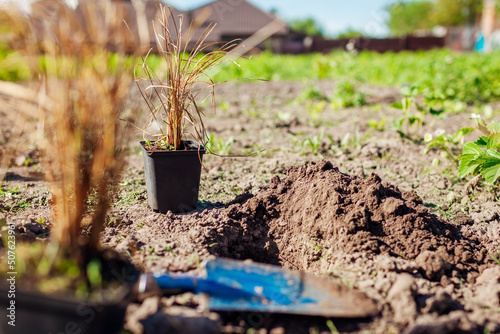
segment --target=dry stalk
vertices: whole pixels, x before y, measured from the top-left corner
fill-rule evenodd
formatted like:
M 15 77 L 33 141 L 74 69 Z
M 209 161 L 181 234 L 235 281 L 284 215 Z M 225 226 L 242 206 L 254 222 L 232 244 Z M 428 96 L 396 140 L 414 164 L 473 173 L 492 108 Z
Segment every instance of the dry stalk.
M 198 19 L 189 25 L 187 33 L 182 31 L 185 27 L 182 16 L 175 18 L 170 8 L 160 5 L 160 14 L 158 18 L 159 29 L 154 28 L 156 46 L 143 59 L 142 68 L 145 78 L 136 77 L 136 82 L 150 111 L 150 118 L 144 130 L 155 123 L 159 126 L 160 132 L 156 137 L 156 143 L 163 142 L 162 146 L 178 150 L 183 148 L 182 141 L 190 137 L 203 144 L 207 142 L 208 138 L 203 121 L 204 114 L 196 103 L 197 96 L 208 89 L 212 99 L 212 103 L 215 111 L 214 90 L 215 83 L 206 73 L 211 69 L 225 62 L 225 56 L 236 46 L 235 41 L 227 43 L 210 43 L 206 41 L 215 26 L 212 22 L 203 30 L 195 40 L 193 36 L 198 32 L 202 22 Z M 149 55 L 154 51 L 161 57 L 166 67 L 165 80 L 147 63 Z M 143 90 L 140 85 L 141 81 L 146 81 L 147 85 Z M 186 125 L 190 125 L 193 132 L 186 131 Z
M 64 0 L 54 0 L 32 4 L 31 14 L 22 22 L 28 22 L 30 29 L 21 31 L 16 37 L 17 43 L 31 60 L 32 88 L 19 86 L 14 90 L 12 84 L 0 83 L 0 94 L 7 100 L 19 102 L 19 112 L 36 117 L 41 127 L 42 136 L 39 141 L 43 159 L 43 170 L 52 190 L 55 219 L 51 234 L 52 239 L 64 253 L 73 253 L 81 241 L 81 225 L 85 215 L 91 215 L 92 229 L 87 246 L 94 251 L 98 249 L 99 235 L 105 224 L 106 213 L 110 205 L 110 186 L 116 183 L 123 162 L 117 148 L 121 139 L 119 121 L 122 105 L 132 81 L 133 59 L 127 58 L 127 52 L 133 38 L 123 21 L 130 12 L 119 2 L 100 0 L 90 0 L 80 1 L 76 9 L 69 7 Z M 150 41 L 143 41 L 148 47 Z M 137 10 L 137 15 L 144 14 Z

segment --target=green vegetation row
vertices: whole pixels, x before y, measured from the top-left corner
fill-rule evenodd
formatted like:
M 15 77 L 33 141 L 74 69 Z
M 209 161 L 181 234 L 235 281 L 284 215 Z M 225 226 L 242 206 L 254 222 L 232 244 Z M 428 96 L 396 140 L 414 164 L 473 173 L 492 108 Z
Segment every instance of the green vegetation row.
M 437 50 L 428 52 L 409 52 L 380 54 L 371 52 L 364 52 L 354 55 L 344 52 L 336 52 L 326 55 L 320 54 L 298 55 L 277 55 L 266 52 L 247 58 L 238 60 L 241 68 L 229 62 L 218 73 L 213 73 L 213 79 L 217 82 L 239 79 L 253 79 L 298 81 L 319 79 L 350 80 L 357 82 L 383 86 L 393 86 L 400 87 L 406 84 L 420 88 L 422 96 L 431 101 L 458 101 L 470 104 L 476 104 L 500 100 L 500 51 L 489 54 L 456 54 L 446 50 Z M 25 66 L 19 63 L 17 55 L 3 51 L 0 55 L 0 80 L 18 81 L 26 79 L 28 74 Z M 157 56 L 151 56 L 148 60 L 153 68 L 157 68 L 161 62 Z
M 285 80 L 330 79 L 337 80 L 354 79 L 360 82 L 384 86 L 402 86 L 406 84 L 423 88 L 422 96 L 436 100 L 457 100 L 471 104 L 492 101 L 500 99 L 500 53 L 482 54 L 455 54 L 447 50 L 437 50 L 428 52 L 409 52 L 380 54 L 371 52 L 362 52 L 357 55 L 352 55 L 345 52 L 337 52 L 327 55 L 320 54 L 304 55 L 275 55 L 268 53 L 263 53 L 248 59 L 238 61 L 242 68 L 232 65 L 227 66 L 213 77 L 217 81 L 229 80 L 233 78 L 256 78 L 276 81 Z

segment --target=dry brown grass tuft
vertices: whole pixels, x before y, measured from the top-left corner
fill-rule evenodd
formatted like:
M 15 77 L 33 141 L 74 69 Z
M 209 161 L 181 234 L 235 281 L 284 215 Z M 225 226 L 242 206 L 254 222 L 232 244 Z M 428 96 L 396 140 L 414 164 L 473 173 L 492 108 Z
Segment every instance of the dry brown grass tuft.
M 98 250 L 99 236 L 105 222 L 105 216 L 110 204 L 110 190 L 117 180 L 123 162 L 118 149 L 121 138 L 119 121 L 122 105 L 133 79 L 133 59 L 127 55 L 133 37 L 123 20 L 129 13 L 119 2 L 100 0 L 79 1 L 78 8 L 70 8 L 64 0 L 52 0 L 32 4 L 31 14 L 27 16 L 18 11 L 9 11 L 9 18 L 15 23 L 17 14 L 20 22 L 29 22 L 29 29 L 18 29 L 13 38 L 17 41 L 17 45 L 30 61 L 32 79 L 31 86 L 0 82 L 0 96 L 20 113 L 37 118 L 40 134 L 38 143 L 43 153 L 43 170 L 52 190 L 55 218 L 51 234 L 52 239 L 59 249 L 66 253 L 75 251 L 81 243 L 81 221 L 90 219 L 92 223 L 90 239 L 84 242 L 92 250 Z M 146 51 L 137 42 L 136 52 Z M 143 43 L 149 47 L 149 39 Z
M 208 138 L 203 121 L 204 114 L 200 109 L 196 101 L 200 93 L 204 92 L 211 95 L 213 108 L 215 112 L 214 89 L 214 83 L 207 72 L 226 61 L 232 61 L 224 57 L 236 46 L 235 41 L 227 43 L 211 43 L 205 42 L 215 26 L 212 22 L 200 33 L 198 32 L 203 20 L 198 18 L 184 31 L 183 16 L 176 18 L 169 7 L 160 6 L 160 14 L 158 18 L 159 29 L 154 28 L 156 43 L 156 48 L 152 49 L 143 60 L 142 68 L 146 78 L 136 78 L 136 82 L 150 111 L 150 118 L 145 130 L 155 122 L 160 130 L 160 134 L 154 134 L 157 143 L 162 142 L 162 148 L 168 147 L 177 150 L 182 148 L 182 141 L 186 139 L 193 139 L 203 144 L 207 142 Z M 153 51 L 157 52 L 166 66 L 166 72 L 164 76 L 156 73 L 152 67 L 147 64 L 148 55 Z M 148 85 L 143 91 L 140 84 L 143 81 L 147 81 Z M 188 131 L 187 125 L 191 126 Z M 195 34 L 199 35 L 194 39 Z

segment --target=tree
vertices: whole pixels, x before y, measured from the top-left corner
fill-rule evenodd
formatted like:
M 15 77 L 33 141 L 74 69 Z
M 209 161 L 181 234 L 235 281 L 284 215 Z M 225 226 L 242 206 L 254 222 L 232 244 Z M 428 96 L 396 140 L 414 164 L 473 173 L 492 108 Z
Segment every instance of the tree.
M 349 28 L 343 32 L 339 33 L 337 36 L 337 38 L 342 39 L 347 39 L 352 38 L 363 37 L 366 35 L 360 31 L 350 28 Z
M 309 17 L 310 18 L 295 20 L 290 22 L 290 27 L 292 31 L 303 33 L 310 36 L 323 36 L 324 32 L 323 29 L 313 18 Z
M 392 34 L 398 36 L 410 34 L 421 29 L 429 29 L 434 26 L 430 18 L 433 8 L 433 2 L 427 1 L 413 1 L 411 2 L 398 2 L 389 6 L 388 10 L 390 15 L 390 17 L 387 23 Z
M 456 26 L 475 22 L 477 14 L 481 12 L 483 3 L 483 0 L 437 0 L 430 18 L 434 25 L 449 26 Z
M 436 0 L 432 2 L 427 0 L 419 0 L 421 1 L 400 2 L 390 5 L 388 9 L 390 16 L 388 23 L 391 33 L 398 36 L 412 33 L 420 29 L 430 29 L 435 26 L 455 26 L 474 23 L 478 14 L 482 12 L 483 0 Z

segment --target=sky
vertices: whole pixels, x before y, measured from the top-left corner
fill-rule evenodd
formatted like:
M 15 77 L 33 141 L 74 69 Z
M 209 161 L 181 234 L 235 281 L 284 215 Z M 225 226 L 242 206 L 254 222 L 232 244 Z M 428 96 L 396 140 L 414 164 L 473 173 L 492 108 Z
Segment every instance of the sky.
M 387 35 L 389 31 L 385 23 L 388 19 L 388 15 L 385 9 L 388 5 L 395 2 L 395 0 L 310 0 L 306 1 L 302 0 L 246 0 L 266 11 L 277 10 L 278 17 L 287 21 L 312 17 L 323 27 L 326 35 L 333 36 L 350 28 L 358 30 L 368 35 L 372 35 L 378 37 L 383 37 Z M 181 10 L 192 9 L 201 5 L 211 2 L 210 0 L 166 0 L 167 3 Z

